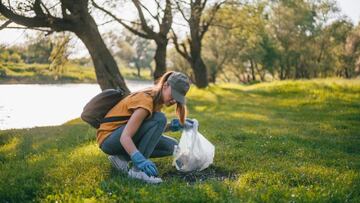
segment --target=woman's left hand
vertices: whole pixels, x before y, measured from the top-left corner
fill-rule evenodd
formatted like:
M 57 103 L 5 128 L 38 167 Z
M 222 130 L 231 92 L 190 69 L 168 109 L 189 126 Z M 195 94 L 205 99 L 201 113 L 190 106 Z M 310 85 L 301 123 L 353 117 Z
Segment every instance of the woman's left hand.
M 179 119 L 175 118 L 177 119 L 172 119 L 169 125 L 169 129 L 173 132 L 179 131 L 184 129 L 185 127 L 185 129 L 192 128 L 193 126 L 193 121 L 191 119 L 187 119 L 185 120 L 185 124 L 183 125 L 181 125 Z

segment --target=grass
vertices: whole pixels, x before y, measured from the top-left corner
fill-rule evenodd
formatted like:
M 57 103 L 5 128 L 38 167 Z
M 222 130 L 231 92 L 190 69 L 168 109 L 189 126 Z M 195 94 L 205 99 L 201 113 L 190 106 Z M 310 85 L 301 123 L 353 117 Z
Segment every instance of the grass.
M 0 63 L 0 83 L 3 84 L 23 83 L 27 84 L 40 83 L 96 83 L 96 79 L 95 72 L 94 68 L 90 66 L 81 66 L 76 64 L 68 63 L 64 68 L 65 71 L 59 76 L 54 72 L 49 70 L 49 64 L 25 64 L 21 63 L 17 64 L 11 63 Z M 132 68 L 126 68 L 124 67 L 120 69 L 122 74 L 126 79 L 147 80 L 151 80 L 150 71 L 147 69 L 141 71 L 141 78 L 137 77 L 137 73 L 136 69 Z
M 165 183 L 158 185 L 150 185 L 128 178 L 112 169 L 105 155 L 98 148 L 95 141 L 95 131 L 77 118 L 61 126 L 16 130 L 0 131 L 0 200 L 7 202 L 22 202 L 26 201 L 47 202 L 59 201 L 72 202 L 207 202 L 360 202 L 360 80 L 325 79 L 325 80 L 293 81 L 274 82 L 245 86 L 229 84 L 215 85 L 203 90 L 192 87 L 188 95 L 189 117 L 196 118 L 200 121 L 200 132 L 208 138 L 216 147 L 214 164 L 204 171 L 193 174 L 193 178 L 188 180 L 189 174 L 180 173 L 171 165 L 172 157 L 153 159 L 157 166 Z M 173 108 L 165 109 L 169 119 L 174 117 Z M 180 138 L 180 133 L 172 133 L 172 137 Z

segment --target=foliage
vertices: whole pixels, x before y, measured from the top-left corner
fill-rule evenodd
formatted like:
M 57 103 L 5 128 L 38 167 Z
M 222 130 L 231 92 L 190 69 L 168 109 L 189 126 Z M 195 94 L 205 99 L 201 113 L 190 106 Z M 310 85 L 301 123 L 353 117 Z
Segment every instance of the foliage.
M 19 63 L 23 62 L 23 60 L 21 56 L 22 49 L 19 47 L 13 46 L 15 47 L 10 47 L 4 48 L 0 47 L 0 61 L 4 62 Z
M 36 63 L 45 64 L 50 62 L 49 59 L 54 46 L 54 41 L 53 43 L 50 37 L 46 37 L 43 33 L 38 33 L 37 35 L 33 36 L 28 36 L 27 44 L 25 45 L 27 48 L 23 54 L 23 59 L 25 63 Z
M 170 49 L 168 55 L 168 64 L 169 70 L 181 71 L 182 72 L 186 74 L 190 77 L 193 82 L 194 80 L 194 78 L 190 64 L 182 57 L 180 55 L 175 49 Z
M 209 68 L 209 76 L 213 82 L 217 79 L 224 81 L 247 82 L 259 80 L 263 81 L 277 79 L 294 79 L 338 76 L 348 78 L 360 76 L 360 68 L 357 68 L 358 51 L 346 51 L 346 47 L 358 47 L 349 45 L 357 43 L 356 29 L 351 22 L 337 15 L 339 11 L 334 0 L 319 0 L 301 1 L 289 0 L 285 1 L 279 0 L 277 1 L 252 1 L 242 4 L 228 4 L 220 9 L 204 41 L 204 59 Z
M 116 59 L 124 66 L 129 67 L 135 67 L 137 70 L 137 75 L 140 79 L 141 75 L 141 69 L 148 68 L 152 74 L 152 63 L 155 51 L 155 46 L 153 42 L 147 39 L 142 38 L 127 31 L 123 31 L 121 36 L 117 36 L 111 33 L 108 33 L 111 42 L 114 46 L 112 50 Z
M 214 165 L 207 170 L 215 170 L 224 174 L 222 179 L 208 179 L 190 183 L 178 176 L 175 168 L 171 166 L 172 157 L 153 159 L 157 165 L 164 183 L 154 186 L 130 179 L 112 169 L 106 157 L 96 145 L 95 130 L 79 120 L 74 120 L 61 126 L 16 130 L 0 131 L 0 195 L 3 202 L 25 202 L 29 201 L 42 202 L 157 202 L 360 202 L 360 142 L 359 138 L 360 126 L 360 80 L 321 79 L 304 81 L 285 81 L 245 86 L 228 84 L 211 86 L 206 89 L 191 88 L 188 97 L 189 117 L 196 118 L 200 121 L 200 130 L 216 147 Z M 169 119 L 175 116 L 174 107 L 166 110 Z M 172 133 L 171 136 L 179 138 L 179 134 Z
M 103 22 L 110 23 L 109 19 L 115 20 L 131 31 L 121 33 L 121 37 L 109 35 L 107 46 L 112 48 L 112 55 L 106 62 L 114 55 L 123 67 L 134 66 L 138 70 L 133 77 L 140 76 L 143 69 L 149 69 L 150 73 L 156 77 L 165 71 L 165 63 L 169 69 L 184 71 L 190 76 L 193 82 L 199 86 L 207 86 L 207 78 L 211 82 L 238 82 L 250 84 L 265 81 L 292 79 L 338 77 L 351 78 L 360 77 L 359 25 L 355 26 L 346 18 L 340 15 L 336 0 L 287 0 L 235 1 L 172 1 L 172 7 L 164 6 L 171 1 L 159 1 L 148 3 L 137 1 L 128 1 L 139 16 L 134 20 L 127 21 L 126 17 L 122 16 L 123 2 L 112 1 L 106 1 L 107 12 L 95 3 L 89 5 L 95 15 L 105 12 L 106 15 L 99 15 Z M 7 63 L 50 63 L 49 57 L 55 46 L 56 42 L 44 34 L 29 38 L 26 44 L 16 47 L 0 48 L 0 61 Z M 14 10 L 18 10 L 25 14 L 30 9 L 39 9 L 33 14 L 41 16 L 42 12 L 52 14 L 49 18 L 57 17 L 63 22 L 61 10 L 61 6 L 73 7 L 71 3 L 65 4 L 60 2 L 52 5 L 47 1 L 36 1 L 23 4 Z M 166 59 L 167 40 L 172 37 L 174 43 Z M 154 67 L 151 57 L 159 58 L 155 65 L 159 71 L 154 73 L 150 66 Z M 173 31 L 172 36 L 167 35 L 171 24 Z M 178 27 L 174 26 L 181 26 L 182 32 L 176 32 Z M 73 9 L 74 19 L 79 17 Z M 110 81 L 113 77 L 109 78 L 100 81 Z M 11 7 L 10 3 L 6 2 L 7 8 Z M 176 16 L 172 24 L 172 15 Z M 142 39 L 138 36 L 144 37 L 151 40 Z M 91 44 L 92 40 L 84 40 Z M 5 21 L 5 19 L 0 16 L 0 20 Z M 92 49 L 95 55 L 97 49 Z M 53 28 L 46 26 L 49 31 Z M 83 35 L 84 39 L 90 35 Z M 114 62 L 111 67 L 116 68 Z M 48 12 L 45 7 L 51 8 Z M 63 27 L 57 27 L 62 31 Z M 181 54 L 175 54 L 174 50 Z M 144 14 L 141 18 L 140 12 Z M 81 12 L 85 14 L 90 12 Z
M 95 20 L 92 15 L 92 8 L 89 4 L 89 0 L 73 1 L 72 0 L 50 1 L 34 0 L 36 1 L 17 1 L 10 3 L 10 1 L 6 2 L 0 1 L 0 13 L 5 17 L 11 21 L 26 28 L 36 29 L 49 34 L 56 32 L 67 32 L 75 34 L 84 44 L 92 58 L 98 83 L 102 89 L 114 88 L 116 89 L 121 88 L 126 92 L 130 92 L 124 80 L 114 59 L 103 40 Z M 47 55 L 47 60 L 50 55 Z
M 49 61 L 51 61 L 49 68 L 54 74 L 54 75 L 55 80 L 59 80 L 57 79 L 62 76 L 66 70 L 65 65 L 68 61 L 69 51 L 68 51 L 70 39 L 71 39 L 69 35 L 65 35 L 57 37 L 55 42 L 49 58 Z
M 13 63 L 2 63 L 0 66 L 0 84 L 17 83 L 78 83 L 82 82 L 89 83 L 95 83 L 96 81 L 95 74 L 93 68 L 88 66 L 82 66 L 75 64 L 69 63 L 64 66 L 64 69 L 67 69 L 66 73 L 63 73 L 61 77 L 55 80 L 53 71 L 49 69 L 49 64 L 35 64 Z
M 173 1 L 168 0 L 151 2 L 153 1 L 147 1 L 146 4 L 137 0 L 133 0 L 131 1 L 133 5 L 136 9 L 137 16 L 137 20 L 135 20 L 130 24 L 125 22 L 124 19 L 116 17 L 114 14 L 115 8 L 120 5 L 123 5 L 123 1 L 118 4 L 117 5 L 116 1 L 109 1 L 108 3 L 112 4 L 112 12 L 100 6 L 93 0 L 92 2 L 94 7 L 100 10 L 110 16 L 114 20 L 121 24 L 127 31 L 131 32 L 132 35 L 136 35 L 137 38 L 144 38 L 136 40 L 139 42 L 138 47 L 140 46 L 149 47 L 145 44 L 149 44 L 154 41 L 154 53 L 152 53 L 148 56 L 153 56 L 155 63 L 155 70 L 153 74 L 155 80 L 161 77 L 166 71 L 166 51 L 169 39 L 167 36 L 171 28 L 173 19 L 172 8 Z M 140 78 L 140 65 L 137 64 L 140 62 L 136 59 L 135 64 L 138 70 L 138 75 Z M 138 52 L 144 52 L 141 48 L 136 50 L 137 56 L 143 55 L 147 54 Z M 139 61 L 147 63 L 148 59 L 144 60 Z M 152 40 L 150 42 L 146 40 Z

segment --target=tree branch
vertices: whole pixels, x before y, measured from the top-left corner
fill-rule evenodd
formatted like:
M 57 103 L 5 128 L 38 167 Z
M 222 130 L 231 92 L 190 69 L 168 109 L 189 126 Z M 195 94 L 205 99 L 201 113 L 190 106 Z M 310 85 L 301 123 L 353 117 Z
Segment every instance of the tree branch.
M 185 21 L 187 21 L 187 23 L 190 23 L 188 18 L 186 18 L 186 16 L 178 1 L 176 1 L 177 8 L 180 13 L 181 14 Z
M 52 16 L 50 12 L 50 11 L 43 2 L 41 2 L 41 6 L 45 9 L 46 13 L 50 16 Z
M 224 3 L 226 2 L 221 2 L 219 3 L 214 5 L 213 9 L 211 11 L 211 15 L 209 20 L 204 22 L 202 28 L 202 30 L 200 32 L 200 39 L 202 39 L 207 31 L 208 31 L 209 26 L 210 26 L 215 18 L 215 16 L 217 12 L 220 8 L 223 3 Z
M 64 21 L 63 19 L 57 18 L 50 16 L 46 17 L 44 16 L 40 16 L 36 15 L 35 17 L 27 17 L 17 14 L 10 9 L 5 6 L 2 2 L 2 0 L 0 0 L 0 13 L 7 18 L 17 24 L 28 27 L 32 28 L 35 27 L 46 27 L 50 28 L 55 31 L 64 31 L 69 30 L 69 31 L 73 29 L 73 27 L 72 23 L 68 21 Z M 38 10 L 37 12 L 41 15 L 40 13 L 43 12 Z
M 174 30 L 172 29 L 171 28 L 172 32 L 173 37 L 172 37 L 174 45 L 175 45 L 175 48 L 178 53 L 188 61 L 190 62 L 191 60 L 191 58 L 188 53 L 186 49 L 186 47 L 184 43 L 182 46 L 184 50 L 181 50 L 180 45 L 179 47 L 178 40 L 177 35 L 176 35 Z
M 12 11 L 12 9 L 8 9 L 2 2 L 1 0 L 0 1 L 0 13 L 7 18 L 18 24 L 31 27 L 45 27 L 49 26 L 47 22 L 42 18 L 38 17 L 25 17 L 17 14 Z
M 146 39 L 153 39 L 146 33 L 141 32 L 137 30 L 123 22 L 123 20 L 117 17 L 113 14 L 107 10 L 101 7 L 93 0 L 91 0 L 94 7 L 100 10 L 105 13 L 111 17 L 116 21 L 122 25 L 131 32 L 137 35 Z
M 42 3 L 41 0 L 35 0 L 33 7 L 34 13 L 35 11 L 36 16 L 41 17 L 45 17 L 45 14 L 42 9 L 41 6 Z
M 8 20 L 0 26 L 0 30 L 5 29 L 3 28 L 7 28 L 8 25 L 12 23 L 12 21 L 10 20 Z
M 159 11 L 156 16 L 151 13 L 149 9 L 144 6 L 141 2 L 139 2 L 140 6 L 145 9 L 150 16 L 156 20 L 159 25 L 161 24 L 160 22 L 159 15 Z M 160 6 L 158 3 L 158 8 Z
M 160 26 L 160 33 L 165 33 L 167 34 L 169 32 L 172 25 L 173 20 L 171 4 L 170 0 L 166 0 L 166 4 L 163 17 L 162 20 L 162 22 Z
M 200 8 L 201 12 L 204 10 L 207 3 L 207 0 L 204 0 L 201 6 L 201 10 Z
M 136 8 L 138 12 L 142 28 L 150 37 L 155 38 L 156 34 L 147 24 L 147 23 L 142 10 L 140 4 L 139 0 L 132 0 L 132 1 Z
M 53 31 L 50 29 L 33 28 L 27 27 L 17 27 L 9 26 L 11 27 L 6 27 L 3 29 L 13 29 L 28 30 L 34 30 L 39 31 L 46 32 L 49 33 L 45 35 L 47 35 L 51 34 Z

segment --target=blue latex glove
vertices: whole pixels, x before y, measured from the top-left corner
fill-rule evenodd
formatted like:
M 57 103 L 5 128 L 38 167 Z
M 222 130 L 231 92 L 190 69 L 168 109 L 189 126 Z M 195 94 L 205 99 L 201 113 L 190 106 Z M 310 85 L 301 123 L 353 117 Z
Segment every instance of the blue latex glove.
M 147 174 L 147 175 L 152 176 L 158 176 L 158 171 L 155 164 L 149 160 L 144 157 L 138 150 L 131 155 L 131 159 L 135 166 L 139 169 Z
M 169 128 L 172 132 L 175 132 L 181 130 L 183 127 L 180 123 L 179 119 L 172 119 L 170 123 Z
M 183 130 L 185 128 L 192 128 L 193 126 L 193 121 L 191 119 L 187 119 L 185 120 L 185 124 L 183 125 L 181 125 L 179 119 L 175 118 L 177 119 L 172 119 L 171 123 L 170 121 L 169 129 L 173 132 L 180 131 L 178 130 Z

